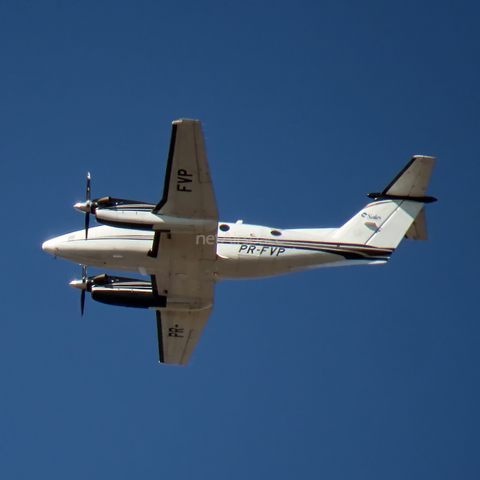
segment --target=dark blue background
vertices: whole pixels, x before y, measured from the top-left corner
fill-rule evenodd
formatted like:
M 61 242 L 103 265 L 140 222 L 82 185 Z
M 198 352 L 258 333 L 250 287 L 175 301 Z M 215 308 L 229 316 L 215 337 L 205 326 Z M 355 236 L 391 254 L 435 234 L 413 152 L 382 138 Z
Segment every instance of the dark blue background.
M 3 1 L 0 5 L 0 166 L 2 197 L 0 364 L 0 467 L 2 479 L 100 479 L 242 479 L 247 478 L 306 479 L 477 479 L 480 473 L 479 368 L 478 194 L 479 184 L 479 3 L 472 1 L 258 2 L 188 1 Z M 81 267 L 47 255 L 40 249 L 43 240 L 83 227 L 83 218 L 71 206 L 84 198 L 86 171 L 92 171 L 93 196 L 110 195 L 155 202 L 161 197 L 172 120 L 183 117 L 202 120 L 221 219 L 281 227 L 332 227 L 341 225 L 369 200 L 363 194 L 384 188 L 415 153 L 439 157 L 428 192 L 441 200 L 427 207 L 430 242 L 403 242 L 387 266 L 321 270 L 264 280 L 219 283 L 214 313 L 187 369 L 158 365 L 154 314 L 87 302 L 85 316 L 80 318 L 79 294 L 67 282 L 80 276 Z

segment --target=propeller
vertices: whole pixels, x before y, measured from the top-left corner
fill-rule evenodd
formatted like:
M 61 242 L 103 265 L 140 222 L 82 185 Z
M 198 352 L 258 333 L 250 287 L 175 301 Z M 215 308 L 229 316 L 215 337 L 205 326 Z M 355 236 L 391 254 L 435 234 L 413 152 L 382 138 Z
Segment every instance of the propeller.
M 92 209 L 91 200 L 91 186 L 90 188 L 91 180 L 91 176 L 89 172 L 87 174 L 86 199 L 86 204 L 89 209 L 87 213 L 86 211 L 85 222 L 85 238 L 87 241 L 88 237 L 88 233 L 90 218 L 90 214 Z M 82 309 L 82 313 L 83 315 L 83 311 Z
M 112 282 L 112 277 L 110 277 L 106 274 L 99 275 L 94 277 L 87 277 L 87 265 L 82 264 L 82 280 L 71 280 L 70 285 L 80 290 L 81 290 L 81 316 L 83 316 L 85 307 L 85 302 L 86 292 L 91 292 L 93 286 L 104 285 L 108 284 Z
M 86 265 L 82 265 L 82 282 L 85 286 L 85 288 L 81 290 L 81 315 L 82 317 L 84 313 L 85 299 L 87 287 L 87 270 Z M 89 194 L 88 188 L 87 186 L 87 191 Z M 88 213 L 87 215 L 87 219 L 89 217 Z
M 91 280 L 88 279 L 87 274 L 87 269 L 86 265 L 82 265 L 82 280 L 74 280 L 70 282 L 70 285 L 76 288 L 81 290 L 81 315 L 83 316 L 84 312 L 86 292 L 91 289 Z
M 94 211 L 96 206 L 94 202 L 91 201 L 91 175 L 89 172 L 87 175 L 86 198 L 86 202 L 79 202 L 74 205 L 74 208 L 85 213 L 86 214 L 85 219 L 85 239 L 88 240 L 88 232 L 90 220 L 90 214 Z

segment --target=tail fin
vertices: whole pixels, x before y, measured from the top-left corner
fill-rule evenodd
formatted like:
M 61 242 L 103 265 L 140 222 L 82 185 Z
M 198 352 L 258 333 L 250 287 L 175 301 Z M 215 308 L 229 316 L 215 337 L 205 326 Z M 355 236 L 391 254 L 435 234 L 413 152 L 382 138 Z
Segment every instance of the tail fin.
M 417 216 L 407 232 L 405 236 L 409 239 L 414 240 L 419 240 L 424 241 L 428 240 L 428 237 L 426 221 L 425 207 L 423 207 Z
M 334 238 L 344 243 L 351 243 L 389 249 L 395 249 L 408 231 L 410 238 L 426 239 L 426 225 L 423 216 L 419 215 L 423 208 L 425 203 L 436 201 L 434 197 L 425 196 L 426 191 L 435 161 L 435 157 L 415 156 L 385 189 L 381 192 L 369 194 L 374 200 L 336 231 Z M 418 216 L 418 222 L 417 229 L 412 224 Z

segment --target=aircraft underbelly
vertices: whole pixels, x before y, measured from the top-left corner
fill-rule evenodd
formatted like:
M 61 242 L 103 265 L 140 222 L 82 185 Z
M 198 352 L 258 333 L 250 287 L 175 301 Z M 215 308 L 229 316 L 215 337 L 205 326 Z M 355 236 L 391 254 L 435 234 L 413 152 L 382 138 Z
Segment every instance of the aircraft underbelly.
M 217 251 L 218 257 L 215 266 L 217 280 L 241 278 L 260 278 L 285 274 L 296 271 L 330 265 L 344 260 L 343 256 L 324 252 L 300 250 L 292 248 L 279 249 L 262 247 L 252 250 L 244 249 L 239 252 L 241 245 L 218 245 Z M 59 243 L 55 254 L 59 257 L 77 263 L 110 270 L 138 272 L 143 270 L 149 273 L 158 270 L 158 259 L 147 255 L 151 247 L 151 240 L 123 240 L 111 238 L 99 240 L 92 239 L 63 242 Z
M 148 269 L 154 267 L 156 259 L 148 256 L 148 252 L 151 247 L 151 241 L 145 240 L 133 240 L 127 241 L 114 239 L 100 240 L 90 239 L 86 241 L 82 240 L 70 241 L 58 243 L 58 246 L 54 253 L 58 257 L 77 263 L 100 268 L 105 268 L 110 270 L 129 271 L 138 271 L 140 267 Z

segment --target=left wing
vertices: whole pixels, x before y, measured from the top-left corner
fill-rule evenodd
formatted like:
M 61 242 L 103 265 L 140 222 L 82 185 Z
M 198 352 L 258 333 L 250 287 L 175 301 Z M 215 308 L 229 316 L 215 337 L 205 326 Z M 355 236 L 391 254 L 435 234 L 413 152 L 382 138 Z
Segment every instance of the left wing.
M 159 352 L 159 360 L 161 363 L 181 365 L 187 365 L 212 311 L 213 306 L 204 310 L 190 311 L 157 311 L 157 325 Z
M 169 154 L 165 179 L 163 197 L 153 210 L 155 214 L 177 217 L 196 219 L 210 219 L 218 221 L 218 213 L 207 158 L 203 134 L 200 121 L 196 120 L 183 119 L 173 122 Z

